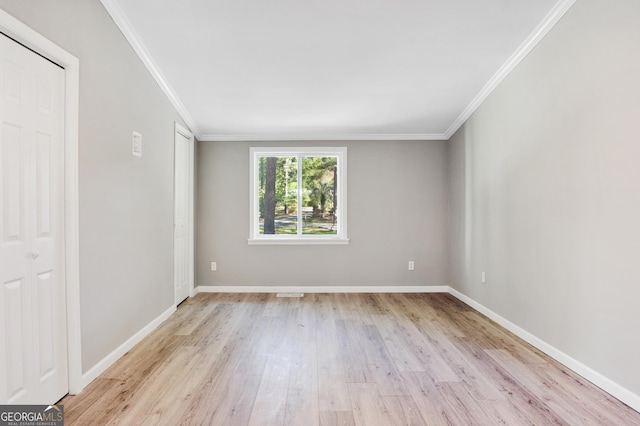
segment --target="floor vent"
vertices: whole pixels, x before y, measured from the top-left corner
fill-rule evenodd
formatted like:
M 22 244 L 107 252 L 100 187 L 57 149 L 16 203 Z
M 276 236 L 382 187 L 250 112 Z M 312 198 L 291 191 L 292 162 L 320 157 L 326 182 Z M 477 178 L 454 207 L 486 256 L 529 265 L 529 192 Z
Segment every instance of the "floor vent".
M 300 298 L 304 296 L 304 293 L 296 293 L 290 292 L 286 292 L 284 293 L 278 293 L 277 292 L 276 297 L 280 297 L 285 298 L 285 297 L 294 298 Z

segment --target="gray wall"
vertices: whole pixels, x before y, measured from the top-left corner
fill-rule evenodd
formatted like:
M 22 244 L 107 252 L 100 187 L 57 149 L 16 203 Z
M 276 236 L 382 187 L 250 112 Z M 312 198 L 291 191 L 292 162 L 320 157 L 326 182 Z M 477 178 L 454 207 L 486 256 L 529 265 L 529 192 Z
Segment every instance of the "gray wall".
M 196 284 L 202 286 L 244 286 L 249 285 L 272 286 L 327 285 L 344 286 L 448 285 L 448 242 L 446 141 L 403 141 L 391 142 L 357 141 L 353 142 L 258 143 L 236 142 L 199 142 L 196 242 Z M 348 219 L 349 245 L 313 246 L 262 246 L 248 245 L 249 229 L 249 147 L 254 146 L 311 146 L 315 145 L 348 146 Z M 415 260 L 415 271 L 407 271 L 408 260 Z M 217 261 L 218 271 L 210 272 L 210 263 Z
M 640 3 L 636 0 L 580 0 L 512 74 L 503 82 L 451 140 L 450 150 L 452 239 L 452 286 L 591 368 L 640 395 L 640 342 L 638 330 L 640 319 L 640 137 Z M 480 284 L 480 272 L 487 271 L 487 284 Z
M 200 143 L 198 163 L 197 285 L 454 285 L 457 289 L 611 379 L 640 395 L 640 344 L 637 335 L 640 270 L 640 192 L 637 185 L 640 180 L 640 78 L 640 3 L 634 0 L 580 0 L 449 142 L 370 142 L 337 143 L 349 147 L 349 226 L 350 246 L 248 246 L 248 148 L 255 143 Z M 80 225 L 83 368 L 87 370 L 173 303 L 172 213 L 173 121 L 180 119 L 97 0 L 0 0 L 0 7 L 80 58 Z M 138 160 L 130 155 L 130 140 L 133 129 L 144 134 L 144 157 Z M 408 272 L 405 261 L 416 260 L 416 271 Z M 219 271 L 209 272 L 209 260 L 217 260 Z M 487 271 L 488 284 L 479 284 L 480 271 Z M 387 200 L 379 206 L 373 202 L 380 194 Z M 448 217 L 453 221 L 448 239 Z M 451 193 L 447 215 L 447 188 Z
M 180 118 L 98 0 L 42 0 L 16 1 L 0 0 L 0 7 L 80 59 L 79 161 L 80 255 L 81 316 L 83 367 L 85 372 L 173 304 L 173 123 Z M 143 158 L 131 156 L 131 135 L 134 130 L 143 134 Z

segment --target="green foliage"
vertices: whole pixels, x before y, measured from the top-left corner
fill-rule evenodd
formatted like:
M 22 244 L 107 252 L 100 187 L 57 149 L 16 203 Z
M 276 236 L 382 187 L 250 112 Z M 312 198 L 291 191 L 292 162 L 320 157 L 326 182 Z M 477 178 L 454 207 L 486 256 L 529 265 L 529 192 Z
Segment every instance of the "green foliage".
M 335 209 L 335 185 L 337 161 L 337 157 L 306 157 L 302 159 L 303 171 L 303 192 L 306 196 L 303 205 L 313 207 L 314 211 L 323 217 L 327 211 Z
M 337 157 L 302 157 L 302 188 L 301 192 L 302 200 L 302 207 L 313 208 L 313 216 L 319 219 L 326 219 L 326 214 L 334 211 L 336 207 L 335 197 L 337 178 Z M 299 165 L 296 157 L 276 157 L 275 182 L 275 204 L 274 211 L 265 212 L 265 196 L 267 180 L 266 171 L 267 157 L 260 157 L 258 167 L 258 190 L 260 218 L 265 219 L 265 214 L 270 220 L 276 216 L 286 216 L 295 215 L 298 203 L 298 179 Z M 322 228 L 304 233 L 334 233 L 334 231 L 327 231 Z M 277 229 L 275 233 L 291 232 Z

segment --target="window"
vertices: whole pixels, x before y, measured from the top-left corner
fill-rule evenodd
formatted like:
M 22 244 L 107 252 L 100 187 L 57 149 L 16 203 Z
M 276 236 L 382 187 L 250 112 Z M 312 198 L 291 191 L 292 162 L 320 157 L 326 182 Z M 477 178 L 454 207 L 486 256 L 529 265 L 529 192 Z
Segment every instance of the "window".
M 250 148 L 251 165 L 250 182 L 251 187 L 250 222 L 250 244 L 344 244 L 348 243 L 346 228 L 347 199 L 346 194 L 347 170 L 346 166 L 347 148 Z

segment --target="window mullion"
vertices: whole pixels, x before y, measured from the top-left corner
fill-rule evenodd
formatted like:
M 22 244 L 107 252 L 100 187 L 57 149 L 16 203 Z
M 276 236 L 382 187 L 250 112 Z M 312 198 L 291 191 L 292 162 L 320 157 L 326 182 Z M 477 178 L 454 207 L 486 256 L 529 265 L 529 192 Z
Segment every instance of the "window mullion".
M 303 220 L 302 205 L 302 156 L 298 155 L 296 160 L 298 165 L 297 180 L 297 190 L 298 194 L 297 201 L 297 212 L 298 218 L 297 225 L 298 223 L 297 230 L 297 235 L 300 236 L 302 235 L 302 226 Z
M 313 148 L 291 148 L 287 147 L 265 148 L 250 148 L 252 166 L 250 170 L 252 191 L 250 208 L 252 217 L 249 244 L 348 244 L 346 225 L 346 148 L 317 147 Z M 280 161 L 276 163 L 276 201 L 269 197 L 268 219 L 271 227 L 271 210 L 288 206 L 292 208 L 288 189 L 297 182 L 296 212 L 294 219 L 288 214 L 289 219 L 279 223 L 274 216 L 275 233 L 283 235 L 266 235 L 261 228 L 261 191 L 266 190 L 261 186 L 266 180 L 273 181 L 273 165 L 271 161 L 268 174 L 261 164 L 270 157 L 286 158 L 284 172 Z M 330 193 L 333 192 L 333 213 L 335 222 L 324 214 L 313 217 L 313 212 L 330 212 L 328 206 Z M 296 162 L 296 181 L 291 181 L 291 168 L 287 168 L 290 160 Z M 278 197 L 282 180 L 277 180 L 284 175 L 285 201 Z M 292 220 L 296 221 L 296 227 L 293 234 L 290 227 Z M 336 168 L 332 180 L 330 170 L 334 163 Z M 306 171 L 303 165 L 304 159 L 308 162 Z M 304 184 L 310 185 L 308 189 L 304 189 Z

